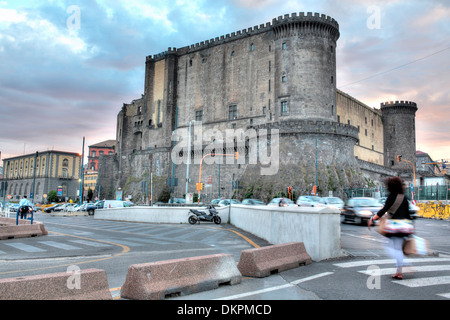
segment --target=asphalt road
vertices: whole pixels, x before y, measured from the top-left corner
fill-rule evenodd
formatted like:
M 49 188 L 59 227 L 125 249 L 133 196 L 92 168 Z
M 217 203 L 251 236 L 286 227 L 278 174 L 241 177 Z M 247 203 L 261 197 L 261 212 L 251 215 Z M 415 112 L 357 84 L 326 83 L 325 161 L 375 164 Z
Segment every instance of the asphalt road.
M 30 238 L 2 240 L 0 244 L 0 278 L 6 278 L 67 271 L 68 267 L 75 265 L 82 269 L 98 268 L 106 271 L 110 290 L 115 300 L 120 298 L 120 288 L 124 283 L 128 267 L 133 264 L 220 253 L 231 253 L 238 262 L 242 250 L 270 244 L 265 241 L 227 224 L 218 225 L 206 223 L 192 226 L 187 224 L 179 225 L 139 223 L 95 220 L 92 216 L 62 217 L 53 217 L 48 214 L 37 213 L 34 218 L 43 222 L 49 232 L 48 236 Z M 171 298 L 166 300 L 202 301 L 223 300 L 231 301 L 288 300 L 380 300 L 393 299 L 420 300 L 450 300 L 450 221 L 421 219 L 416 222 L 417 234 L 428 239 L 435 254 L 431 256 L 409 259 L 415 274 L 407 274 L 402 281 L 393 280 L 390 275 L 394 273 L 394 264 L 385 253 L 385 238 L 366 227 L 347 224 L 341 224 L 341 246 L 348 254 L 337 259 L 317 262 L 260 279 L 245 277 L 240 285 L 222 286 L 218 289 L 186 296 Z

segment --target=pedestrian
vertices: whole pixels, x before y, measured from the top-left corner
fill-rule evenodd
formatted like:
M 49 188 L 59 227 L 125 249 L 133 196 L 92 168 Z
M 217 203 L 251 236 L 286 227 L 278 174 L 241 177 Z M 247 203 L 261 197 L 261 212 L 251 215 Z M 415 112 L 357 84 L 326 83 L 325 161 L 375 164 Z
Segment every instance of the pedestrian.
M 20 211 L 20 215 L 21 219 L 26 219 L 27 217 L 27 213 L 32 209 L 32 205 L 30 201 L 28 200 L 26 195 L 25 194 L 21 200 L 20 200 L 18 209 L 17 213 L 18 215 Z
M 391 177 L 386 180 L 386 185 L 389 195 L 383 208 L 381 209 L 369 220 L 368 225 L 369 228 L 375 221 L 380 219 L 384 214 L 388 214 L 390 219 L 395 220 L 400 220 L 405 223 L 411 221 L 409 210 L 409 204 L 407 199 L 404 195 L 404 184 L 402 179 L 398 177 Z M 411 232 L 404 230 L 397 230 L 400 232 L 394 233 L 388 233 L 384 235 L 389 239 L 387 249 L 388 252 L 391 257 L 396 260 L 396 265 L 397 269 L 395 274 L 391 277 L 393 278 L 402 280 L 403 276 L 402 271 L 404 264 L 403 260 L 404 260 L 403 246 L 405 241 L 405 237 Z

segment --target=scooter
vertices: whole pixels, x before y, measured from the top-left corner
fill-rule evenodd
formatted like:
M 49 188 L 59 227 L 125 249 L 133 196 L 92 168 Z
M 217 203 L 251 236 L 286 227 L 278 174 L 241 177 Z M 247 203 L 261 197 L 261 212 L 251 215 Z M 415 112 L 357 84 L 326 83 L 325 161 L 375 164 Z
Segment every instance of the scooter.
M 221 219 L 217 211 L 214 207 L 214 206 L 210 205 L 207 209 L 208 209 L 209 213 L 193 209 L 190 209 L 189 213 L 190 215 L 188 219 L 189 223 L 191 224 L 200 223 L 200 221 L 205 221 L 212 222 L 212 220 L 215 224 L 219 224 L 221 223 Z

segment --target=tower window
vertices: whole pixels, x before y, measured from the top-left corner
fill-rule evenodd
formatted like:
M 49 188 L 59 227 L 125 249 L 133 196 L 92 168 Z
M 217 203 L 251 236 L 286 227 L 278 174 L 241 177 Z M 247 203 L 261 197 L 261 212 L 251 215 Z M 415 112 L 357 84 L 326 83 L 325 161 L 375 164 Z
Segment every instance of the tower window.
M 252 43 L 250 47 L 250 51 L 254 51 L 254 44 Z
M 281 104 L 281 113 L 283 114 L 288 112 L 288 102 L 286 101 L 282 101 Z
M 228 119 L 231 120 L 237 119 L 237 105 L 231 105 L 233 106 L 229 106 L 229 115 Z
M 285 41 L 283 44 L 282 42 L 282 50 L 286 50 L 287 49 L 287 45 Z

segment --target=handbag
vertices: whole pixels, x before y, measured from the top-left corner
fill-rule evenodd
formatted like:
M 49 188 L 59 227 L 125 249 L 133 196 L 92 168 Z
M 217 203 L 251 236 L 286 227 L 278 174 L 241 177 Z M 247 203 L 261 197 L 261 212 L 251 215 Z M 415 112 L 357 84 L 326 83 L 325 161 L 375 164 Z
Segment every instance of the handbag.
M 407 219 L 391 219 L 390 216 L 394 214 L 402 203 L 404 198 L 404 194 L 398 194 L 396 199 L 394 203 L 388 210 L 386 214 L 381 218 L 378 231 L 381 234 L 385 236 L 396 234 L 400 234 L 409 235 L 414 233 L 414 227 L 412 221 Z
M 403 247 L 403 251 L 405 255 L 429 255 L 430 253 L 429 245 L 427 240 L 423 238 L 417 236 L 411 235 L 413 236 L 408 237 L 404 243 Z

